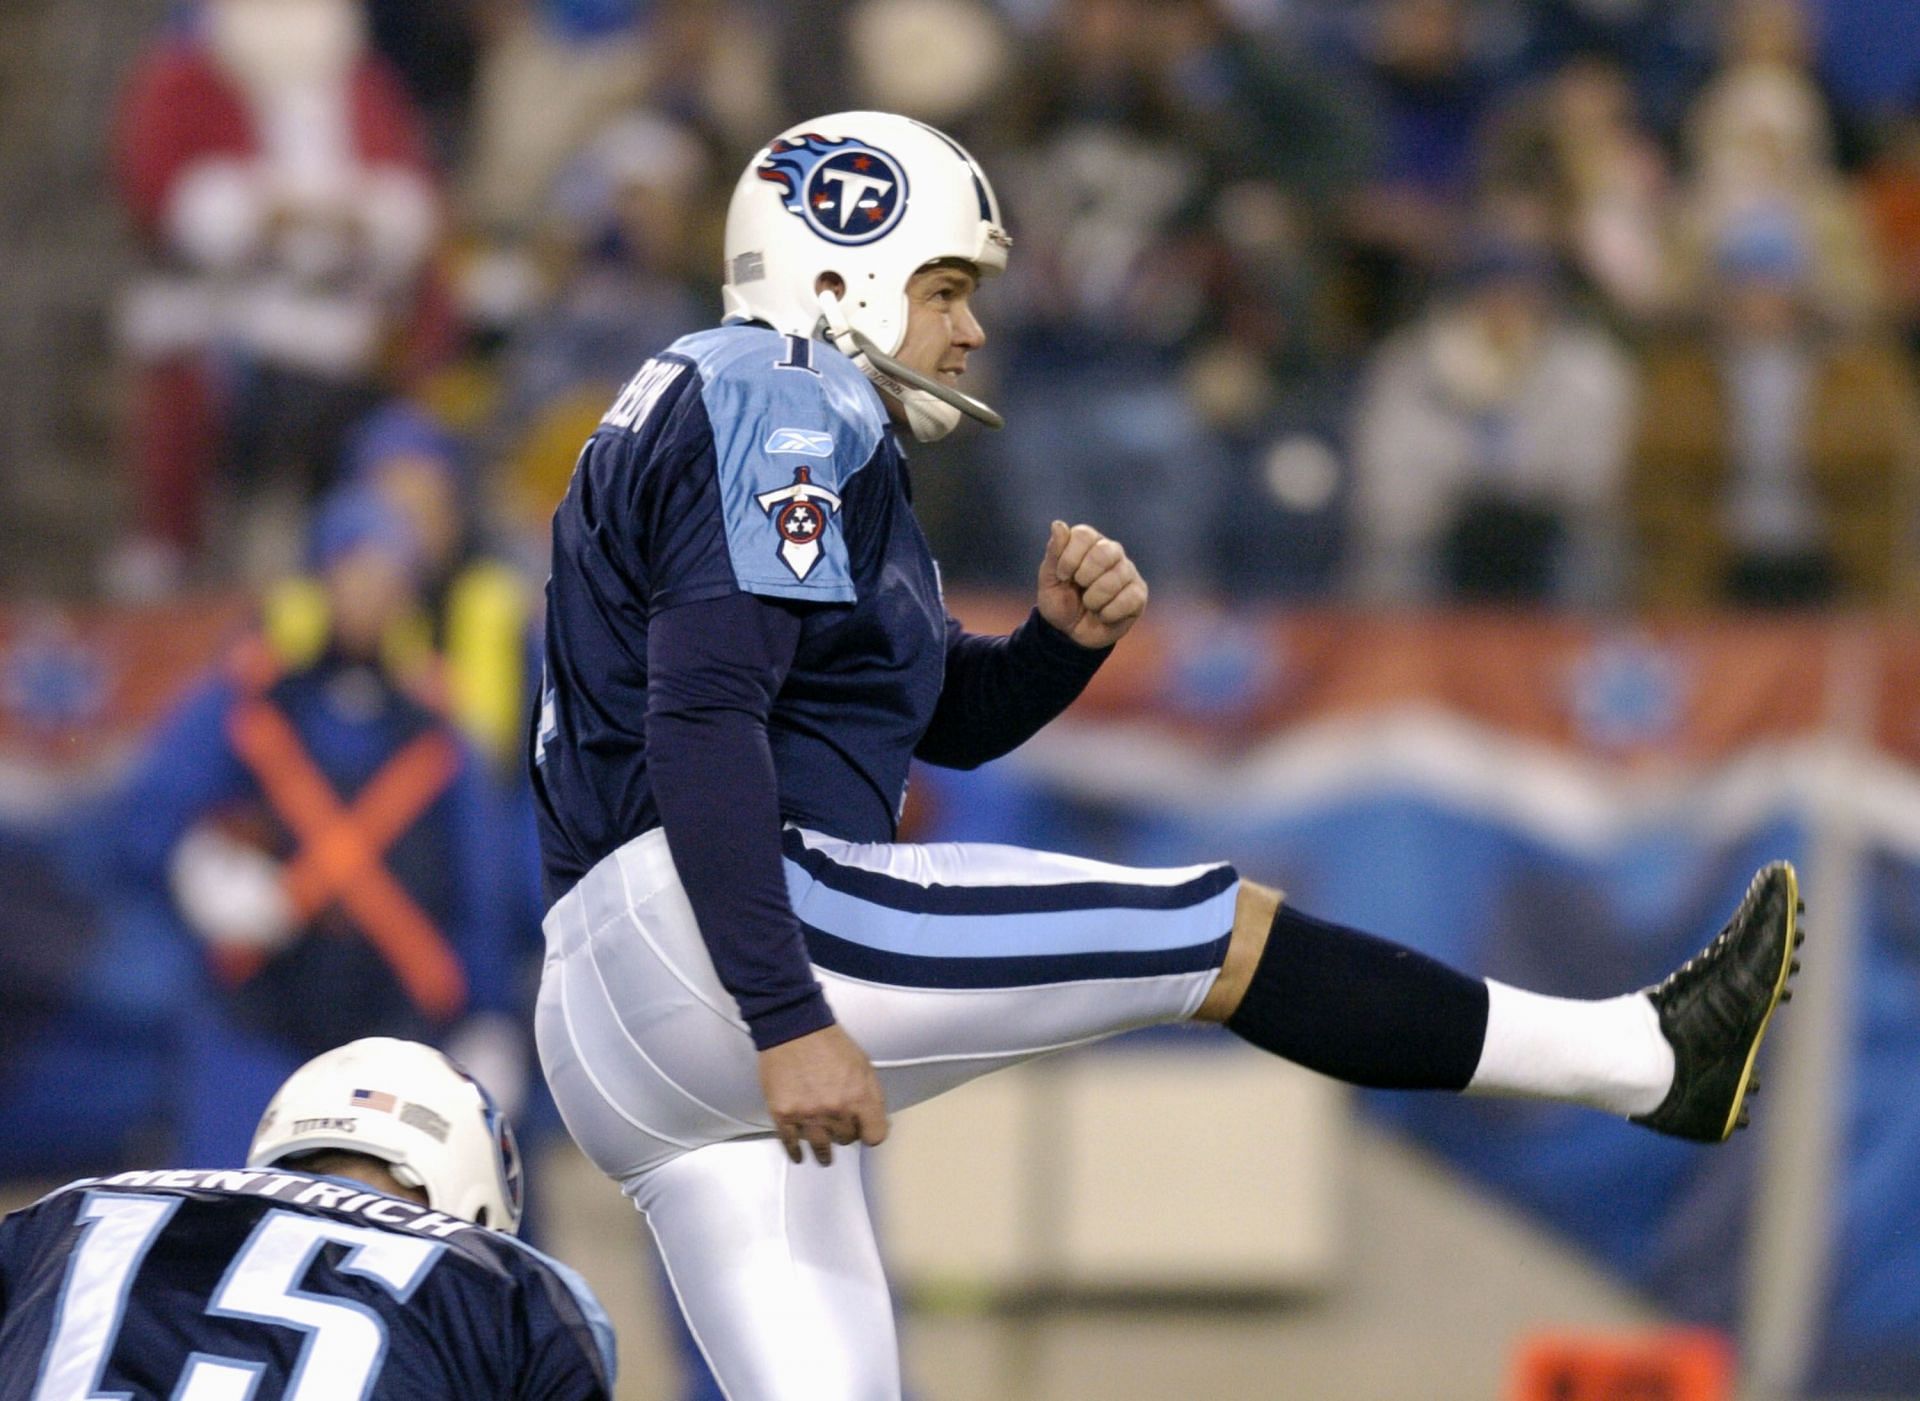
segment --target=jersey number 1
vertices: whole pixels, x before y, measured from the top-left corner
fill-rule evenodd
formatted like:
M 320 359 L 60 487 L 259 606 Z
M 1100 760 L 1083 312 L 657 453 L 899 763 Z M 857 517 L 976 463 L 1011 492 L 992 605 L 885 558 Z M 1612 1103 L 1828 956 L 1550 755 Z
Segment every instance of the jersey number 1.
M 786 345 L 786 357 L 775 362 L 775 368 L 804 371 L 818 375 L 820 371 L 813 365 L 813 341 L 809 338 L 789 333 L 784 338 Z
M 364 1401 L 386 1352 L 386 1327 L 372 1310 L 351 1301 L 326 1299 L 298 1288 L 321 1247 L 329 1242 L 350 1247 L 336 1269 L 373 1280 L 404 1304 L 445 1247 L 437 1242 L 276 1210 L 264 1217 L 236 1256 L 205 1310 L 210 1315 L 299 1329 L 309 1335 L 285 1395 L 287 1401 Z M 44 1358 L 33 1401 L 91 1401 L 121 1325 L 131 1278 L 182 1199 L 127 1193 L 90 1193 L 79 1216 L 86 1232 L 69 1268 L 55 1331 Z M 263 1365 L 194 1354 L 171 1392 L 176 1401 L 246 1401 L 260 1382 Z

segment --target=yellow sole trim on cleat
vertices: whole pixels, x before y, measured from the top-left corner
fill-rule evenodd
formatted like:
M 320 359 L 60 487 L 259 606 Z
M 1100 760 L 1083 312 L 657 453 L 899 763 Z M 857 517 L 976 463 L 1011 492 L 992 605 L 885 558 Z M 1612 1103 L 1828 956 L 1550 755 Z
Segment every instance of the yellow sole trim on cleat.
M 1771 999 L 1750 1047 L 1719 1141 L 1726 1142 L 1740 1126 L 1741 1111 L 1747 1099 L 1760 1047 L 1774 1015 L 1781 1003 L 1793 971 L 1798 965 L 1792 955 L 1803 939 L 1798 929 L 1798 918 L 1805 908 L 1798 895 L 1797 872 L 1791 862 L 1781 861 L 1787 885 L 1787 928 Z

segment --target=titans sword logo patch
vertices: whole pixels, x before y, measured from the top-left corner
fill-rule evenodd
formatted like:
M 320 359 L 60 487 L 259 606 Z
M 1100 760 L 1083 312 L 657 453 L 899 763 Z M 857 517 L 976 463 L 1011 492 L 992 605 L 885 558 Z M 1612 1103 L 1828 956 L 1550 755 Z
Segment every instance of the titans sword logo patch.
M 798 579 L 804 580 L 818 562 L 821 554 L 821 539 L 831 519 L 841 509 L 841 499 L 833 493 L 811 482 L 810 467 L 804 465 L 796 467 L 793 485 L 756 495 L 755 500 L 772 521 L 780 542 L 776 551 Z

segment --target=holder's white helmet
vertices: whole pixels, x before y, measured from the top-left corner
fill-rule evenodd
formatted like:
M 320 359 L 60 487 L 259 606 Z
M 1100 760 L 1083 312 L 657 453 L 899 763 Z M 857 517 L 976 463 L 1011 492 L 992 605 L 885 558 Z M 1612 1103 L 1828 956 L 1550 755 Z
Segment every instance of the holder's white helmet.
M 964 260 L 983 278 L 1004 269 L 1011 241 L 1002 226 L 996 199 L 980 165 L 950 137 L 918 121 L 885 112 L 846 112 L 805 121 L 781 134 L 751 160 L 733 191 L 726 222 L 723 303 L 727 317 L 761 320 L 782 333 L 811 338 L 822 330 L 886 392 L 904 403 L 915 436 L 927 441 L 951 430 L 962 411 L 998 427 L 999 416 L 979 402 L 892 360 L 904 337 L 907 323 L 906 283 L 917 270 L 940 259 Z M 837 274 L 847 288 L 843 298 L 817 293 L 816 283 L 826 273 Z
M 416 1042 L 374 1036 L 327 1051 L 306 1063 L 283 1083 L 264 1112 L 249 1149 L 248 1167 L 268 1167 L 292 1157 L 325 1150 L 356 1152 L 385 1161 L 400 1183 L 424 1189 L 433 1210 L 511 1233 L 518 1230 L 523 1202 L 521 1163 L 511 1128 L 482 1086 L 440 1051 Z

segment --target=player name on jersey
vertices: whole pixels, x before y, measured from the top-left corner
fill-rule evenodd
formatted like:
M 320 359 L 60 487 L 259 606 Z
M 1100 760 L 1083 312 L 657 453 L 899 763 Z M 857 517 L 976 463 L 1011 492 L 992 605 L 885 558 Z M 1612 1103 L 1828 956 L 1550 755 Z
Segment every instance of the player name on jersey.
M 262 1197 L 292 1205 L 310 1206 L 357 1215 L 380 1226 L 405 1230 L 442 1240 L 461 1231 L 482 1229 L 473 1224 L 387 1194 L 339 1180 L 268 1170 L 133 1170 L 105 1178 L 85 1179 L 69 1185 L 65 1191 L 91 1187 L 224 1191 Z

